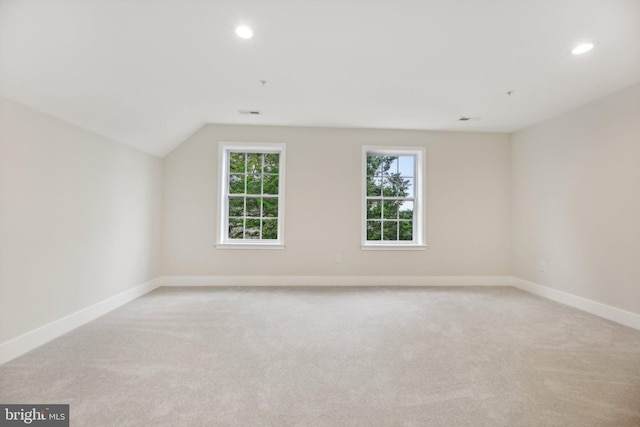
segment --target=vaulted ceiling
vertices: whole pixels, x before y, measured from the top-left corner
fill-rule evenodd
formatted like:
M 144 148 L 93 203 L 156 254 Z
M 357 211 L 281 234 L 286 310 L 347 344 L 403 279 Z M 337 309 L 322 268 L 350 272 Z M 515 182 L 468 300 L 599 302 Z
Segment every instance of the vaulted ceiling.
M 189 0 L 0 0 L 0 95 L 149 153 L 164 156 L 204 123 L 218 123 L 513 132 L 616 91 L 640 82 L 640 0 Z M 252 26 L 255 37 L 244 41 L 233 32 L 238 23 Z M 571 49 L 581 41 L 595 42 L 595 48 L 582 56 L 571 55 Z M 237 110 L 259 110 L 261 115 L 240 115 Z M 464 115 L 474 120 L 459 121 Z

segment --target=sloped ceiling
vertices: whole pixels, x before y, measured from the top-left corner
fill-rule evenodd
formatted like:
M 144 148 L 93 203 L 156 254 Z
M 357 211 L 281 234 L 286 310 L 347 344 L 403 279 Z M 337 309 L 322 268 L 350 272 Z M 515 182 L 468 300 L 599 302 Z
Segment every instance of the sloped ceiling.
M 254 124 L 513 132 L 613 92 L 640 82 L 640 0 L 394 0 L 126 0 L 0 0 L 0 95 L 160 157 L 168 153 L 204 123 Z M 596 41 L 596 48 L 583 56 L 574 56 L 569 51 L 580 41 Z M 235 36 L 234 27 L 242 22 L 254 28 L 255 37 L 246 41 Z M 259 110 L 261 115 L 240 115 L 239 109 Z M 459 122 L 462 115 L 481 119 Z

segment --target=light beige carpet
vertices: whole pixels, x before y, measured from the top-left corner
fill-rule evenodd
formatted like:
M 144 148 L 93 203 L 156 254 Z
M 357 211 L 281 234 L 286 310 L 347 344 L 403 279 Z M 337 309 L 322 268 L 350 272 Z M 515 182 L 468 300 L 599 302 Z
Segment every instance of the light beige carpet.
M 70 403 L 72 426 L 478 426 L 640 426 L 640 332 L 513 289 L 514 288 L 161 288 L 93 322 L 0 367 L 0 403 Z

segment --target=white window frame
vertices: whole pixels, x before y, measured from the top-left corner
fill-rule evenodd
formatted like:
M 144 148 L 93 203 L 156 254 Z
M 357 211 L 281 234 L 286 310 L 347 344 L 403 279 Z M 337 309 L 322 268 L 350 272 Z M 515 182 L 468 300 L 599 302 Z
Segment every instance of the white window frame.
M 223 249 L 284 249 L 285 245 L 284 234 L 285 183 L 286 155 L 286 144 L 282 143 L 236 142 L 219 142 L 218 164 L 219 176 L 219 185 L 218 234 L 216 248 Z M 279 161 L 278 220 L 278 240 L 245 239 L 229 239 L 228 234 L 229 217 L 228 219 L 229 160 L 231 152 L 272 153 L 279 153 Z
M 361 183 L 362 187 L 361 232 L 361 250 L 425 250 L 427 247 L 425 237 L 425 196 L 424 185 L 426 150 L 422 147 L 365 146 L 362 147 L 362 160 Z M 367 241 L 367 189 L 366 185 L 367 171 L 367 156 L 371 154 L 373 155 L 394 156 L 411 156 L 415 157 L 414 188 L 413 241 Z

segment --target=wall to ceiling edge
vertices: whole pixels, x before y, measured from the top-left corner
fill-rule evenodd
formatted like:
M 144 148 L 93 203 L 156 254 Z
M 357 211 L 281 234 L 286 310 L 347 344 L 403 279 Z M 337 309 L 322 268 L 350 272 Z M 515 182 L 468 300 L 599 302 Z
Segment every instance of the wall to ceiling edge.
M 0 363 L 70 329 L 103 313 L 108 308 L 134 297 L 150 287 L 149 283 L 160 274 L 162 171 L 162 160 L 7 99 L 0 98 Z
M 478 133 L 206 125 L 165 158 L 165 244 L 162 257 L 163 275 L 177 278 L 166 283 L 217 284 L 216 276 L 235 282 L 239 276 L 272 278 L 285 276 L 314 278 L 310 283 L 332 283 L 331 277 L 353 277 L 352 284 L 363 284 L 368 276 L 413 283 L 411 277 L 513 277 L 512 285 L 632 326 L 640 326 L 640 227 L 637 220 L 640 216 L 640 86 L 637 85 L 511 135 Z M 287 188 L 287 248 L 283 251 L 224 251 L 215 249 L 218 172 L 217 167 L 217 141 L 287 142 L 288 155 Z M 423 252 L 368 252 L 360 250 L 360 147 L 364 145 L 423 146 L 427 153 L 427 250 Z M 335 264 L 335 254 L 342 254 L 343 264 Z M 309 230 L 307 223 L 319 224 Z
M 512 135 L 500 134 L 215 125 L 204 126 L 163 160 L 145 154 L 9 100 L 0 99 L 0 364 L 163 284 L 238 284 L 273 284 L 282 279 L 287 284 L 337 284 L 336 277 L 348 284 L 451 285 L 512 285 L 640 329 L 640 226 L 640 120 L 640 89 L 638 85 Z M 287 142 L 286 247 L 283 251 L 225 251 L 216 249 L 217 172 L 217 141 Z M 360 250 L 360 166 L 362 145 L 425 146 L 427 155 L 426 202 L 427 250 L 414 252 L 377 252 Z M 336 253 L 342 255 L 343 263 L 335 264 Z

